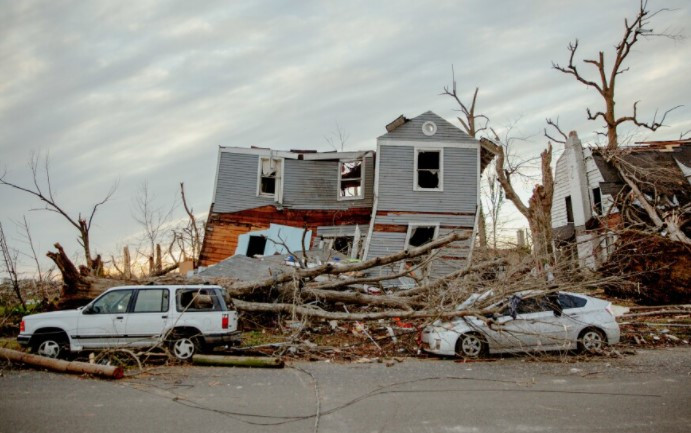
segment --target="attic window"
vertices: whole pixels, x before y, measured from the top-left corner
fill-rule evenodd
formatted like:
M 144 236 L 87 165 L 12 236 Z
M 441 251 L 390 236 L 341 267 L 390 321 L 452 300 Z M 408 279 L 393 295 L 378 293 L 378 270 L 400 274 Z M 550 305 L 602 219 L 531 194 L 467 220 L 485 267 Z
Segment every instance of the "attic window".
M 441 149 L 416 149 L 415 159 L 414 190 L 430 190 L 443 191 L 443 153 Z
M 566 196 L 565 198 L 565 202 L 567 219 L 567 223 L 574 223 L 574 219 L 571 196 Z
M 422 131 L 424 135 L 429 136 L 433 136 L 437 131 L 437 126 L 434 122 L 430 121 L 427 121 L 423 123 L 422 127 Z
M 360 199 L 364 198 L 364 174 L 363 170 L 364 166 L 364 162 L 361 158 L 360 160 L 342 161 L 339 162 L 339 191 L 338 199 L 343 200 Z
M 276 196 L 280 181 L 281 169 L 281 159 L 260 158 L 258 195 L 268 197 L 276 197 Z

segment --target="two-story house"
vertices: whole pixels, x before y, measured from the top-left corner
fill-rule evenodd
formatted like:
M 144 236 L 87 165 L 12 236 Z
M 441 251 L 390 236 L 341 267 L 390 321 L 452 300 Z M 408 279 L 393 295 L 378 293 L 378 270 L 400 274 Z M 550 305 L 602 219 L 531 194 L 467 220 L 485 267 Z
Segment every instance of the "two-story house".
M 214 196 L 209 216 L 200 261 L 203 266 L 212 265 L 234 254 L 261 255 L 266 246 L 267 229 L 276 224 L 310 230 L 312 244 L 325 241 L 333 248 L 348 254 L 354 251 L 362 259 L 388 255 L 412 246 L 418 246 L 454 230 L 467 232 L 468 240 L 456 242 L 436 252 L 435 260 L 426 270 L 427 276 L 438 277 L 465 266 L 472 251 L 472 240 L 477 221 L 480 170 L 491 158 L 481 148 L 480 143 L 434 113 L 428 112 L 411 119 L 401 116 L 387 126 L 387 133 L 378 138 L 376 151 L 340 152 L 319 152 L 299 150 L 282 151 L 260 148 L 220 147 Z M 255 232 L 265 235 L 239 241 Z

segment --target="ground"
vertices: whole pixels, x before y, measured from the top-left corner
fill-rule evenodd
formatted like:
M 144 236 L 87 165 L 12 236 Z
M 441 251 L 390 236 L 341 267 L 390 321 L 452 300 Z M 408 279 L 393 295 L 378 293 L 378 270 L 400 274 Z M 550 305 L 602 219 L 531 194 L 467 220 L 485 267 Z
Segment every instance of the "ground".
M 392 363 L 372 363 L 296 362 L 281 370 L 196 367 L 189 366 L 159 367 L 142 374 L 116 382 L 30 370 L 4 368 L 0 380 L 0 432 L 49 432 L 58 431 L 87 432 L 154 431 L 179 432 L 402 432 L 528 432 L 551 431 L 653 432 L 685 432 L 691 430 L 691 350 L 688 346 L 646 350 L 616 358 L 606 357 L 585 358 L 562 356 L 539 359 L 523 356 L 469 363 L 445 359 L 408 359 Z

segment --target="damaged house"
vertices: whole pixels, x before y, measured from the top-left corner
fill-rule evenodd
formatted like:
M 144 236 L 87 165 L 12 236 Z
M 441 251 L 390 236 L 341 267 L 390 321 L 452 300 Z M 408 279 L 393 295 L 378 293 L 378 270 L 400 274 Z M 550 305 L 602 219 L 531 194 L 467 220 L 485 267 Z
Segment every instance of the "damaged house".
M 424 274 L 433 277 L 444 275 L 466 265 L 472 250 L 472 240 L 477 221 L 481 167 L 491 159 L 481 148 L 480 143 L 436 114 L 429 111 L 412 119 L 401 116 L 387 126 L 387 133 L 378 138 L 376 151 L 340 152 L 319 152 L 304 150 L 281 151 L 262 148 L 220 147 L 214 196 L 208 221 L 200 261 L 202 266 L 210 266 L 236 254 L 251 256 L 283 252 L 272 245 L 279 245 L 293 251 L 323 246 L 354 258 L 365 259 L 391 254 L 409 247 L 422 245 L 452 231 L 466 231 L 469 239 L 451 244 L 436 252 L 435 260 L 424 268 Z M 402 269 L 388 269 L 383 272 L 398 272 Z M 292 228 L 300 229 L 298 233 L 288 233 Z M 303 237 L 303 229 L 309 230 Z
M 572 131 L 565 144 L 565 150 L 556 163 L 552 216 L 552 222 L 555 245 L 563 257 L 573 258 L 580 265 L 594 270 L 605 262 L 612 252 L 616 236 L 611 228 L 619 227 L 622 222 L 619 206 L 628 191 L 628 187 L 616 169 L 606 160 L 600 148 L 584 148 L 576 133 Z M 660 211 L 688 213 L 691 200 L 691 139 L 680 140 L 644 142 L 624 149 L 623 161 L 630 167 L 641 184 L 641 188 Z M 627 208 L 639 214 L 640 219 L 646 219 L 645 214 L 634 201 Z M 691 227 L 681 227 L 688 233 Z

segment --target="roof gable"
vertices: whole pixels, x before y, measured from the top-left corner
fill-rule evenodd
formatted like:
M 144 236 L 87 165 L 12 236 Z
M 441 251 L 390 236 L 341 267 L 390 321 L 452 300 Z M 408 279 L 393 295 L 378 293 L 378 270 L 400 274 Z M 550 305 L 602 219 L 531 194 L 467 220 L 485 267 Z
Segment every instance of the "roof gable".
M 431 111 L 428 111 L 420 115 L 407 121 L 390 132 L 378 137 L 379 140 L 389 140 L 420 141 L 437 142 L 441 141 L 464 142 L 478 144 L 478 142 L 461 130 L 441 117 Z M 431 121 L 435 123 L 437 127 L 436 133 L 430 136 L 425 135 L 422 130 L 422 126 L 426 121 Z

